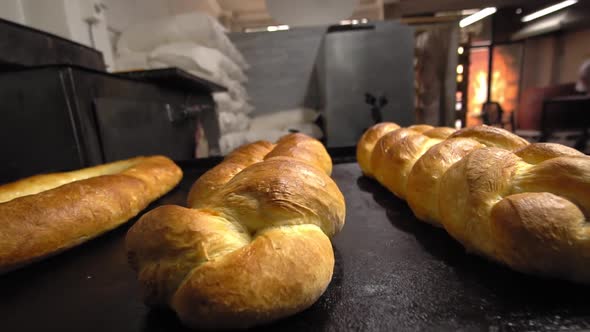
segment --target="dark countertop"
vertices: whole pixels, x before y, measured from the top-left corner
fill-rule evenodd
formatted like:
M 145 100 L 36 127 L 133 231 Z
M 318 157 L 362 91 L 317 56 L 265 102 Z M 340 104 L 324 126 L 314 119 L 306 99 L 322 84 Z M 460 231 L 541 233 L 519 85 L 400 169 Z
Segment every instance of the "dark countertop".
M 464 250 L 443 231 L 417 221 L 405 203 L 396 198 L 375 182 L 362 176 L 356 163 L 335 165 L 333 176 L 346 197 L 347 217 L 344 230 L 334 238 L 336 265 L 333 281 L 317 303 L 304 312 L 266 327 L 262 330 L 299 331 L 303 330 L 342 331 L 352 330 L 375 331 L 410 330 L 524 331 L 578 330 L 590 327 L 590 287 L 525 276 L 479 258 L 465 254 Z M 124 236 L 131 222 L 95 240 L 27 268 L 0 277 L 0 319 L 2 331 L 169 331 L 184 330 L 172 312 L 151 310 L 140 303 L 136 277 L 127 265 L 124 249 Z M 185 166 L 185 177 L 180 186 L 153 205 L 172 203 L 182 204 L 190 185 L 203 171 Z

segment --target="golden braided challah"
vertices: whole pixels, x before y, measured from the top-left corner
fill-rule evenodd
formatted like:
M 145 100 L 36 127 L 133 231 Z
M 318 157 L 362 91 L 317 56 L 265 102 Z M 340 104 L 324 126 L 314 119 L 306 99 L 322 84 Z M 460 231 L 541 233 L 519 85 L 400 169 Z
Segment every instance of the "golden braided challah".
M 314 303 L 326 289 L 331 279 L 334 266 L 334 255 L 330 239 L 344 225 L 345 209 L 344 198 L 331 177 L 331 160 L 321 142 L 301 134 L 291 134 L 280 139 L 276 145 L 266 142 L 253 143 L 239 148 L 226 157 L 223 162 L 200 177 L 192 186 L 188 199 L 188 208 L 177 206 L 162 206 L 144 215 L 128 232 L 126 243 L 130 263 L 137 272 L 145 302 L 151 306 L 170 306 L 185 324 L 194 328 L 219 329 L 248 327 L 265 323 L 302 311 Z
M 358 161 L 364 174 L 375 178 L 397 196 L 406 200 L 418 219 L 442 227 L 468 250 L 509 266 L 519 271 L 580 282 L 590 282 L 590 229 L 586 223 L 586 217 L 590 210 L 590 157 L 565 146 L 548 143 L 530 144 L 521 138 L 499 128 L 484 126 L 463 129 L 455 132 L 448 128 L 397 128 L 395 124 L 381 124 L 369 129 L 362 137 L 357 148 Z

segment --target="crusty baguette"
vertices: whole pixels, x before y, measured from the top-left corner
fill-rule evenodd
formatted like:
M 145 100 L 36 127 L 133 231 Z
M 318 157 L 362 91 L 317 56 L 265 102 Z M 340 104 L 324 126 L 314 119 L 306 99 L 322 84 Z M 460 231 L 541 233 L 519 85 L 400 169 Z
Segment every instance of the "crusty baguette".
M 530 144 L 521 138 L 502 129 L 485 126 L 468 128 L 452 133 L 447 129 L 438 129 L 439 136 L 421 126 L 419 131 L 411 127 L 398 129 L 393 125 L 381 125 L 369 129 L 363 136 L 358 146 L 361 168 L 366 175 L 373 177 L 399 197 L 406 200 L 418 219 L 443 228 L 468 250 L 523 272 L 590 284 L 590 229 L 587 225 L 587 216 L 590 211 L 590 157 L 570 148 L 558 144 L 542 143 Z M 371 145 L 362 141 L 369 137 Z
M 181 180 L 182 172 L 169 158 L 157 156 L 152 157 L 140 157 L 70 172 L 34 176 L 1 186 L 0 193 L 0 274 L 55 254 L 84 242 L 118 226 L 135 216 L 151 202 L 172 189 Z
M 330 238 L 343 227 L 345 212 L 344 199 L 336 184 L 329 176 L 332 167 L 330 157 L 320 142 L 301 134 L 291 134 L 279 140 L 276 145 L 266 142 L 253 143 L 239 148 L 226 157 L 224 161 L 197 180 L 191 189 L 188 199 L 189 208 L 174 206 L 159 207 L 144 215 L 128 232 L 126 243 L 130 265 L 136 270 L 145 302 L 152 306 L 167 306 L 174 310 L 185 325 L 193 328 L 216 329 L 245 328 L 266 323 L 297 313 L 312 305 L 326 289 L 331 279 L 334 266 L 334 256 Z

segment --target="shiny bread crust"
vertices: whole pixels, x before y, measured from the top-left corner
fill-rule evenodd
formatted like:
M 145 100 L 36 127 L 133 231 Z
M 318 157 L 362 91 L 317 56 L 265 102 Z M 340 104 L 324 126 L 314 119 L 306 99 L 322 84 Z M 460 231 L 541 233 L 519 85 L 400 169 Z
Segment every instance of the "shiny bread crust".
M 478 254 L 525 273 L 590 284 L 590 228 L 587 223 L 590 210 L 590 157 L 563 145 L 548 143 L 530 144 L 523 139 L 503 129 L 486 126 L 471 127 L 454 132 L 449 129 L 427 129 L 423 125 L 384 131 L 378 125 L 366 131 L 381 134 L 370 136 L 370 142 L 374 147 L 370 157 L 358 158 L 365 175 L 373 177 L 400 198 L 406 200 L 418 219 L 438 227 L 442 227 L 471 253 Z M 369 135 L 364 135 L 358 145 L 360 149 L 369 144 L 363 140 Z
M 168 158 L 160 156 L 153 157 L 139 157 L 75 171 L 34 176 L 0 186 L 0 255 L 0 273 L 7 272 L 56 254 L 100 235 L 126 222 L 135 216 L 150 203 L 170 190 L 179 182 L 183 172 Z
M 188 196 L 188 208 L 177 206 L 165 206 L 157 208 L 144 215 L 128 232 L 126 240 L 127 253 L 131 267 L 137 272 L 143 299 L 150 306 L 172 308 L 187 327 L 202 329 L 225 329 L 246 328 L 268 323 L 299 312 L 314 304 L 330 284 L 334 267 L 334 254 L 330 239 L 343 227 L 345 215 L 344 197 L 330 176 L 332 165 L 330 157 L 320 142 L 302 134 L 291 134 L 282 138 L 275 144 L 261 141 L 242 146 L 230 154 L 218 165 L 200 177 L 193 185 Z

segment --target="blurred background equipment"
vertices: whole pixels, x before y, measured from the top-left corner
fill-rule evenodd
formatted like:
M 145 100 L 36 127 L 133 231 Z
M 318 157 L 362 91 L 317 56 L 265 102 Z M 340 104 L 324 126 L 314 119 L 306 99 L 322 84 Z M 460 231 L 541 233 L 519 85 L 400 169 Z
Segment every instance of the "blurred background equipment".
M 285 134 L 299 132 L 321 139 L 335 164 L 333 175 L 353 208 L 348 209 L 349 228 L 334 243 L 337 265 L 331 287 L 318 303 L 300 315 L 269 326 L 269 330 L 487 330 L 578 330 L 590 326 L 590 307 L 587 287 L 529 278 L 470 256 L 441 232 L 420 227 L 406 208 L 361 174 L 355 159 L 355 146 L 363 132 L 377 121 L 393 121 L 405 127 L 416 123 L 459 128 L 484 124 L 505 128 L 530 141 L 558 142 L 589 153 L 590 102 L 588 70 L 590 61 L 590 0 L 109 0 L 1 0 L 0 9 L 0 184 L 34 174 L 70 170 L 143 154 L 162 154 L 173 158 L 185 172 L 181 185 L 157 204 L 183 204 L 193 181 L 239 145 L 260 140 L 275 141 Z M 121 250 L 124 231 L 116 230 L 76 251 L 2 279 L 0 309 L 4 330 L 168 331 L 180 328 L 177 317 L 170 313 L 147 310 L 139 301 Z
M 205 104 L 186 105 L 185 114 L 199 115 L 189 150 L 197 157 L 222 155 L 243 143 L 261 139 L 273 140 L 284 133 L 303 132 L 320 139 L 330 147 L 345 147 L 354 144 L 364 130 L 377 119 L 396 121 L 403 125 L 416 122 L 459 127 L 485 123 L 509 129 L 530 140 L 558 141 L 585 150 L 587 133 L 576 119 L 581 118 L 588 107 L 586 98 L 573 87 L 581 85 L 578 74 L 581 64 L 590 57 L 588 1 L 464 0 L 350 0 L 310 1 L 258 0 L 57 0 L 51 3 L 26 0 L 7 0 L 0 4 L 1 29 L 6 38 L 0 48 L 0 68 L 7 71 L 56 64 L 95 70 L 169 89 L 196 92 L 201 87 L 210 86 L 201 92 L 208 99 Z M 93 131 L 111 136 L 114 131 L 98 128 L 104 121 L 102 111 L 93 110 Z M 388 103 L 368 105 L 365 101 L 366 94 L 384 98 Z M 79 167 L 91 164 L 100 159 L 84 157 Z M 108 145 L 106 137 L 97 139 L 102 152 Z M 157 102 L 154 96 L 141 96 L 146 102 Z M 556 116 L 567 119 L 557 122 L 547 120 Z M 4 113 L 17 112 L 14 105 Z

